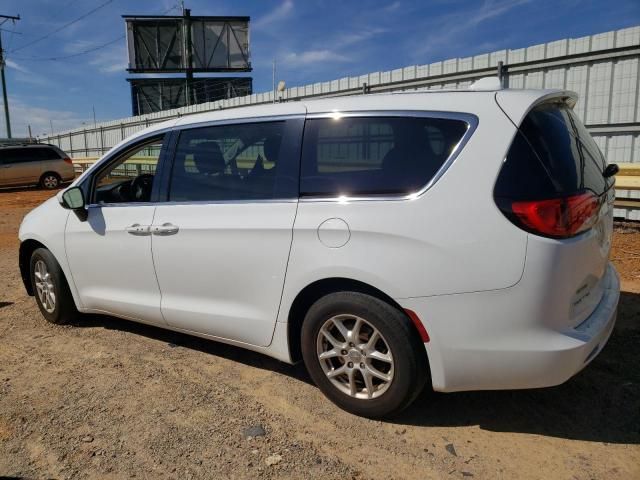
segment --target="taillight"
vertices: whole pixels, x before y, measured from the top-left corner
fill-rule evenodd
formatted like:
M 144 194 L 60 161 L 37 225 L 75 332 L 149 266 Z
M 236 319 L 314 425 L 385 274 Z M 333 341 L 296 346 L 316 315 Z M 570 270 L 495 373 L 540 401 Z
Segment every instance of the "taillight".
M 65 157 L 63 160 L 64 162 L 68 164 L 73 165 L 72 159 L 68 157 Z
M 549 199 L 529 201 L 516 201 L 510 202 L 503 199 L 501 209 L 512 221 L 526 230 L 539 235 L 555 238 L 565 238 L 574 236 L 589 229 L 596 223 L 600 206 L 600 199 L 591 192 L 583 192 L 572 196 Z

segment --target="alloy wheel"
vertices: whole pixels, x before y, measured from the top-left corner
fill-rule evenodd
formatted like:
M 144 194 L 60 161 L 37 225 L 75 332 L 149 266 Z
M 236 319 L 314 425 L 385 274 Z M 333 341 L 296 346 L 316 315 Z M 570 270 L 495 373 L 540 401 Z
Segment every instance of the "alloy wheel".
M 35 264 L 34 270 L 35 284 L 38 297 L 43 308 L 49 313 L 53 313 L 56 305 L 56 295 L 55 286 L 51 279 L 51 275 L 46 264 L 43 260 L 38 260 Z
M 43 178 L 43 186 L 48 189 L 53 189 L 57 187 L 58 185 L 58 180 L 56 176 L 52 175 L 48 175 Z
M 352 397 L 360 399 L 372 399 L 381 396 L 391 385 L 394 375 L 394 359 L 388 343 L 377 329 L 370 323 L 363 318 L 354 315 L 343 314 L 332 317 L 325 322 L 320 329 L 317 336 L 317 357 L 325 374 L 334 386 L 344 393 Z

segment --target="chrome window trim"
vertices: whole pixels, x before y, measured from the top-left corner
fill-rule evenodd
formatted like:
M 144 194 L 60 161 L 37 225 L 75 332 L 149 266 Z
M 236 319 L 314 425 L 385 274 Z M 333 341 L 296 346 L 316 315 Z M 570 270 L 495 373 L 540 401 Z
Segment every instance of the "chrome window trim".
M 194 129 L 219 126 L 242 124 L 250 124 L 291 120 L 298 119 L 305 119 L 306 115 L 302 113 L 297 113 L 293 114 L 284 114 L 254 117 L 233 118 L 225 119 L 213 120 L 191 123 L 187 123 L 180 125 L 173 125 L 172 130 L 179 132 L 185 129 Z
M 179 133 L 183 130 L 188 129 L 201 128 L 239 124 L 250 124 L 283 121 L 297 119 L 305 119 L 305 114 L 298 113 L 294 114 L 287 114 L 256 117 L 250 117 L 215 120 L 193 123 L 188 123 L 181 125 L 175 125 L 154 131 L 134 138 L 119 147 L 117 151 L 110 153 L 98 162 L 94 163 L 88 171 L 98 168 L 97 165 L 102 165 L 109 162 L 132 145 L 153 137 L 173 132 Z M 93 203 L 86 206 L 86 208 L 130 207 L 139 206 L 185 205 L 224 204 L 244 204 L 267 203 L 293 203 L 299 201 L 299 197 L 293 197 L 280 199 L 225 200 L 221 201 L 210 200 L 192 201 L 141 202 L 104 203 L 100 204 Z
M 301 113 L 214 120 L 194 123 L 188 123 L 167 127 L 135 137 L 120 146 L 118 150 L 92 165 L 88 172 L 109 161 L 121 152 L 134 144 L 149 138 L 174 131 L 179 132 L 184 129 L 201 128 L 213 126 L 281 121 L 296 119 L 305 119 L 371 117 L 398 117 L 437 118 L 459 120 L 467 123 L 467 131 L 453 149 L 451 154 L 432 178 L 418 191 L 408 194 L 388 194 L 357 196 L 302 196 L 283 199 L 233 200 L 218 201 L 150 202 L 138 202 L 91 204 L 86 208 L 125 206 L 146 206 L 212 204 L 244 204 L 267 203 L 314 202 L 331 202 L 340 203 L 360 201 L 402 201 L 413 200 L 420 197 L 436 183 L 446 172 L 464 148 L 478 126 L 480 120 L 475 114 L 462 112 L 414 110 L 357 110 L 341 111 L 338 109 L 331 111 L 311 113 L 306 115 Z
M 479 118 L 474 114 L 461 112 L 439 111 L 404 110 L 383 110 L 343 111 L 335 110 L 336 111 L 308 114 L 306 119 L 347 118 L 362 117 L 366 118 L 373 117 L 399 117 L 430 118 L 447 119 L 463 121 L 467 124 L 467 129 L 461 139 L 454 147 L 450 155 L 430 180 L 418 191 L 408 194 L 388 194 L 357 196 L 340 195 L 336 196 L 300 196 L 300 202 L 334 202 L 343 203 L 357 201 L 404 201 L 418 199 L 441 178 L 459 155 L 479 125 Z
M 106 163 L 115 159 L 115 157 L 132 146 L 132 145 L 153 137 L 170 133 L 173 129 L 173 127 L 167 127 L 149 132 L 143 135 L 132 137 L 125 143 L 118 146 L 116 150 L 112 150 L 117 147 L 114 147 L 109 151 L 100 159 L 93 164 L 78 177 L 74 183 L 84 181 L 85 177 L 92 175 L 94 170 L 99 168 Z
M 90 204 L 85 208 L 133 207 L 148 206 L 155 206 L 153 207 L 164 206 L 193 205 L 224 204 L 236 204 L 283 203 L 297 203 L 299 199 L 295 197 L 290 198 L 274 199 L 233 200 L 209 200 L 187 201 L 148 202 L 128 202 L 116 203 Z
M 306 114 L 284 114 L 280 115 L 276 115 L 257 117 L 253 118 L 249 117 L 228 119 L 214 120 L 192 123 L 188 123 L 181 125 L 173 125 L 139 135 L 133 134 L 126 143 L 119 145 L 115 151 L 111 150 L 107 153 L 82 174 L 83 178 L 89 172 L 108 162 L 124 150 L 128 149 L 131 145 L 152 137 L 176 131 L 178 132 L 185 129 L 200 128 L 210 126 L 221 126 L 226 124 L 251 123 L 259 123 L 273 121 L 282 121 L 299 118 L 304 119 Z
M 86 171 L 95 170 L 82 181 L 83 182 L 88 181 L 88 196 L 93 200 L 97 188 L 96 183 L 97 179 L 96 176 L 99 175 L 109 167 L 109 163 L 114 162 L 114 163 L 121 159 L 123 154 L 131 152 L 131 146 L 145 145 L 149 145 L 155 137 L 163 136 L 162 137 L 161 143 L 163 147 L 169 133 L 171 132 L 166 132 L 162 129 L 149 134 L 147 134 L 137 137 L 125 145 L 123 145 L 112 155 L 110 155 L 107 162 L 100 162 L 101 167 L 96 167 L 96 164 L 93 165 Z M 143 204 L 149 202 L 122 202 L 125 203 L 130 203 Z M 160 162 L 160 154 L 156 165 L 157 166 Z M 88 205 L 96 205 L 94 202 Z M 132 153 L 136 153 L 134 149 Z

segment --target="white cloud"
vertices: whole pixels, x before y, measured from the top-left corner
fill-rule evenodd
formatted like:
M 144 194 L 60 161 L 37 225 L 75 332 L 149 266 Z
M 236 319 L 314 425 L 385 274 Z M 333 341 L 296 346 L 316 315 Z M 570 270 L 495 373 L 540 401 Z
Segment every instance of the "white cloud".
M 9 59 L 6 59 L 6 66 L 13 69 L 23 73 L 30 73 L 30 71 L 25 67 L 24 67 Z
M 40 87 L 52 87 L 55 83 L 47 76 L 41 75 L 22 65 L 7 58 L 6 64 L 10 69 L 14 70 L 12 77 L 12 81 L 16 81 L 16 83 L 30 85 Z
M 530 2 L 532 0 L 509 0 L 503 1 L 487 0 L 478 11 L 476 15 L 471 15 L 465 23 L 464 21 L 461 27 L 465 29 L 473 27 L 483 22 L 500 16 L 516 7 Z
M 63 110 L 50 109 L 45 106 L 36 106 L 24 102 L 19 98 L 14 97 L 9 99 L 12 133 L 16 137 L 28 137 L 28 125 L 31 125 L 32 133 L 35 137 L 45 133 L 50 134 L 51 125 L 50 120 L 53 124 L 54 132 L 57 132 L 81 126 L 83 122 L 88 122 L 88 118 L 83 118 L 75 112 Z M 5 136 L 6 128 L 3 115 L 0 121 L 0 136 Z
M 373 37 L 388 31 L 382 28 L 372 28 L 364 28 L 358 31 L 338 35 L 331 38 L 325 39 L 322 46 L 318 45 L 318 48 L 312 48 L 299 52 L 293 52 L 291 51 L 279 54 L 277 57 L 281 66 L 286 69 L 302 66 L 309 68 L 320 64 L 333 63 L 343 63 L 352 61 L 353 57 L 357 57 L 357 49 L 356 44 L 365 43 Z M 347 51 L 351 54 L 344 54 L 343 51 Z
M 321 50 L 309 50 L 298 53 L 294 52 L 289 52 L 282 57 L 282 62 L 286 67 L 290 67 L 320 63 L 325 62 L 342 62 L 349 61 L 349 58 L 338 53 L 325 49 Z
M 390 12 L 395 11 L 399 9 L 401 5 L 401 2 L 399 1 L 394 1 L 394 2 L 386 6 L 383 10 L 387 12 Z
M 366 28 L 359 31 L 342 35 L 337 37 L 331 44 L 343 48 L 351 45 L 369 40 L 374 37 L 381 34 L 385 33 L 389 30 L 382 28 Z
M 280 5 L 270 12 L 254 21 L 251 22 L 251 27 L 254 29 L 263 30 L 267 27 L 284 19 L 288 17 L 291 13 L 293 9 L 294 5 L 293 0 L 284 0 Z
M 92 66 L 102 73 L 108 73 L 124 72 L 128 66 L 128 56 L 124 38 L 121 42 L 117 42 L 103 49 L 93 52 L 89 54 L 87 64 Z M 63 49 L 66 54 L 72 55 L 86 51 L 96 47 L 96 41 L 76 40 L 65 45 Z
M 465 41 L 465 34 L 485 22 L 501 16 L 517 7 L 531 2 L 531 0 L 485 0 L 479 8 L 471 10 L 458 11 L 444 18 L 440 18 L 434 28 L 430 29 L 428 34 L 421 43 L 423 46 L 415 49 L 415 56 L 420 57 L 435 52 L 444 45 L 459 43 Z
M 96 52 L 88 63 L 96 68 L 103 73 L 118 73 L 116 72 L 124 73 L 128 65 L 127 53 L 123 39 L 123 44 Z
M 63 50 L 65 54 L 76 54 L 91 48 L 95 46 L 95 43 L 87 40 L 75 40 L 64 45 Z

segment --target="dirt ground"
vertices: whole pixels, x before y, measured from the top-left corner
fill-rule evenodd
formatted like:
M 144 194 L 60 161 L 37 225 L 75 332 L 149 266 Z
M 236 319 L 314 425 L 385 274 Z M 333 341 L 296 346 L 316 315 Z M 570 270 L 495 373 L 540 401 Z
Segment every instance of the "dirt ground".
M 399 478 L 564 479 L 640 479 L 640 225 L 617 224 L 612 255 L 624 281 L 618 323 L 607 347 L 587 369 L 562 386 L 539 390 L 445 394 L 423 393 L 417 402 L 395 419 L 383 422 L 355 417 L 336 408 L 312 385 L 302 366 L 291 366 L 247 351 L 109 317 L 87 316 L 71 326 L 47 325 L 21 284 L 17 264 L 17 229 L 22 216 L 52 193 L 33 190 L 0 192 L 0 468 L 0 476 L 16 478 L 298 478 L 383 479 Z M 247 435 L 248 427 L 262 427 L 265 436 Z

